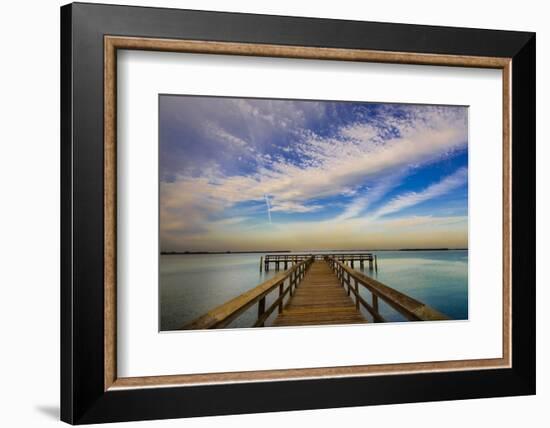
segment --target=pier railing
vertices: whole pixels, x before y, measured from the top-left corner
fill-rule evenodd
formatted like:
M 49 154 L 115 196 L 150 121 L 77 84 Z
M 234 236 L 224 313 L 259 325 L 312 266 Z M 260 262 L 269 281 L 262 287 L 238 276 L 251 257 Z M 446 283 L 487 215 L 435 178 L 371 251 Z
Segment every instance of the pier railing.
M 327 261 L 337 276 L 340 282 L 349 295 L 353 294 L 357 310 L 361 306 L 365 308 L 370 314 L 375 322 L 385 322 L 385 320 L 379 312 L 379 299 L 383 300 L 387 304 L 410 321 L 447 320 L 448 317 L 427 305 L 378 281 L 363 274 L 346 265 L 333 257 L 326 257 Z M 371 303 L 367 302 L 360 294 L 359 290 L 359 286 L 366 288 L 371 294 Z
M 323 260 L 330 257 L 343 262 L 349 262 L 352 268 L 354 267 L 354 263 L 358 263 L 361 268 L 363 268 L 365 262 L 369 262 L 369 268 L 377 271 L 378 267 L 377 256 L 372 253 L 343 253 L 318 253 L 316 254 L 300 253 L 267 254 L 260 258 L 260 273 L 262 270 L 269 271 L 272 264 L 277 272 L 282 267 L 286 270 L 290 266 L 299 262 L 313 257 L 316 260 Z
M 251 307 L 257 303 L 258 308 L 257 317 L 253 327 L 263 327 L 270 316 L 277 308 L 280 314 L 283 309 L 284 300 L 287 295 L 292 296 L 296 288 L 304 277 L 314 258 L 309 257 L 297 262 L 287 270 L 278 274 L 254 288 L 227 302 L 211 310 L 205 314 L 186 325 L 181 329 L 212 329 L 225 327 Z M 275 290 L 278 290 L 278 298 L 266 309 L 266 297 Z

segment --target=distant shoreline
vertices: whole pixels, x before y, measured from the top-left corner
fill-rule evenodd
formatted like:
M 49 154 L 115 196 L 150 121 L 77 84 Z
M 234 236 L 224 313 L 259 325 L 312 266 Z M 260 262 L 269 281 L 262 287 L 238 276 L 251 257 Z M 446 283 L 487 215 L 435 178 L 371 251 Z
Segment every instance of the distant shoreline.
M 355 252 L 371 252 L 394 251 L 414 252 L 415 251 L 467 251 L 469 248 L 403 248 L 401 249 L 356 249 L 352 250 L 348 249 L 338 250 L 333 249 L 325 250 L 314 250 L 306 251 L 308 250 L 298 251 L 288 250 L 246 251 L 162 251 L 160 255 L 212 255 L 235 254 L 266 254 L 289 253 L 317 253 L 332 252 L 336 253 Z
M 210 251 L 212 252 L 206 251 L 185 251 L 181 252 L 175 251 L 167 251 L 169 252 L 162 251 L 161 254 L 164 255 L 198 255 L 209 254 L 213 255 L 220 254 L 244 254 L 267 253 L 291 253 L 294 251 L 288 250 L 276 250 L 274 251 Z

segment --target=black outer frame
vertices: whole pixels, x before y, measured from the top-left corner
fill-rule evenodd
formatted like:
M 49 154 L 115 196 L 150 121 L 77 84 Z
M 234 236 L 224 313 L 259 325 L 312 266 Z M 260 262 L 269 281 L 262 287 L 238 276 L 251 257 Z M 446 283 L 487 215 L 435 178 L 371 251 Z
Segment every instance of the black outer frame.
M 61 420 L 76 424 L 308 409 L 535 394 L 535 38 L 533 33 L 304 18 L 76 3 L 61 7 Z M 505 57 L 512 58 L 512 267 L 512 368 L 349 378 L 318 379 L 108 391 L 104 393 L 103 191 L 103 35 L 110 35 L 364 49 L 422 53 Z

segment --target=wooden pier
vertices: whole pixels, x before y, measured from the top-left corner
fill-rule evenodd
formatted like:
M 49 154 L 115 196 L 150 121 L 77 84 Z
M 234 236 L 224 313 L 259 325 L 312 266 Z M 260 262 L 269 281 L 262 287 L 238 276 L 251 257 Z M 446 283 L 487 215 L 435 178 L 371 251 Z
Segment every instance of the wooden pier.
M 298 255 L 275 256 L 280 258 L 279 264 L 286 262 L 289 267 L 258 286 L 215 308 L 181 328 L 184 329 L 206 329 L 227 327 L 242 314 L 253 306 L 257 306 L 257 315 L 252 327 L 262 327 L 266 325 L 281 326 L 293 326 L 335 324 L 359 324 L 369 322 L 382 322 L 386 321 L 379 311 L 379 300 L 383 301 L 407 320 L 413 321 L 440 320 L 448 319 L 445 315 L 419 301 L 353 269 L 353 262 L 369 261 L 377 269 L 376 255 L 370 254 Z M 267 307 L 266 302 L 271 293 L 275 293 L 271 304 Z M 270 259 L 269 263 L 276 263 Z M 367 302 L 366 295 L 370 297 Z
M 270 270 L 271 264 L 277 272 L 283 267 L 285 271 L 290 266 L 312 257 L 316 260 L 323 260 L 328 257 L 333 258 L 342 262 L 348 262 L 351 267 L 354 268 L 356 263 L 361 268 L 363 268 L 366 261 L 369 265 L 369 269 L 377 271 L 378 269 L 377 256 L 371 253 L 348 253 L 314 254 L 304 254 L 293 253 L 289 254 L 268 254 L 260 258 L 260 272 Z
M 314 325 L 331 324 L 365 323 L 366 319 L 357 309 L 355 304 L 342 286 L 327 262 L 321 261 L 314 261 L 311 265 L 306 276 L 284 308 L 282 312 L 278 314 L 273 323 L 274 326 Z

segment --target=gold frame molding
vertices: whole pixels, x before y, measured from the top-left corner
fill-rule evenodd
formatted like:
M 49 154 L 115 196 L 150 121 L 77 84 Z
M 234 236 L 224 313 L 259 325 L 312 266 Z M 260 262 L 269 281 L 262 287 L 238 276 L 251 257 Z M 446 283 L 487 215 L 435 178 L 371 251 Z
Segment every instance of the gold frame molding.
M 104 36 L 104 390 L 151 387 L 186 386 L 205 384 L 291 380 L 313 378 L 353 377 L 373 375 L 506 368 L 511 367 L 511 271 L 511 179 L 511 58 L 448 55 L 292 46 L 168 39 Z M 503 346 L 501 358 L 392 364 L 235 372 L 117 378 L 116 355 L 117 328 L 116 313 L 116 229 L 117 225 L 116 208 L 117 171 L 116 164 L 116 123 L 117 49 L 271 57 L 407 64 L 501 69 L 503 85 L 503 278 Z

